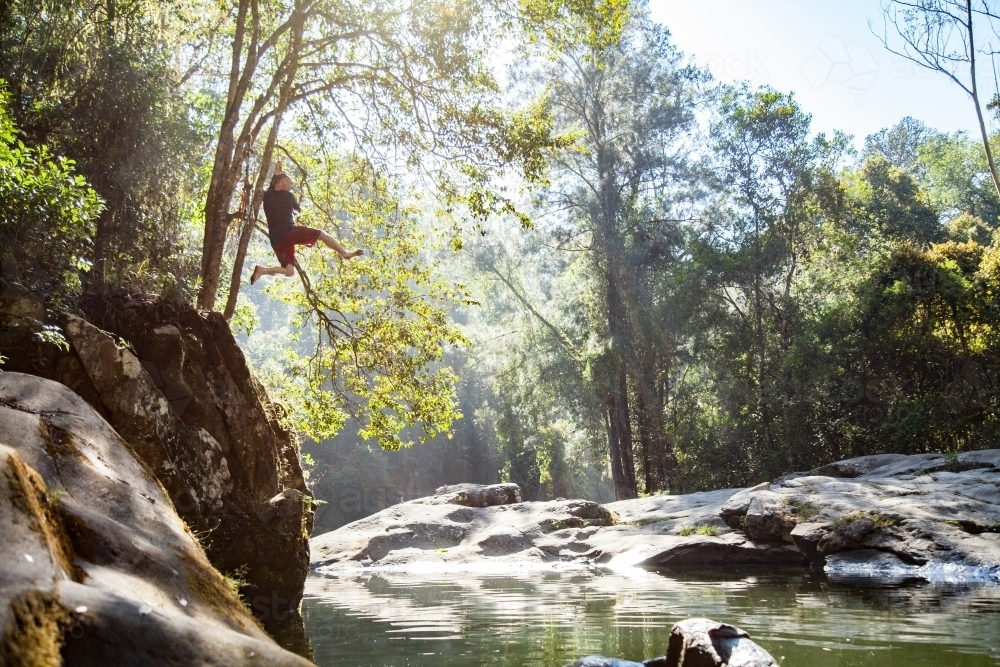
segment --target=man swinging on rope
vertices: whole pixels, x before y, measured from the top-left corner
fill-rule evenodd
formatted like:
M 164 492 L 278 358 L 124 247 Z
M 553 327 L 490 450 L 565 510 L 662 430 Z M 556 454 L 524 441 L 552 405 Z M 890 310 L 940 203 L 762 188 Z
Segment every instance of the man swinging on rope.
M 292 193 L 293 183 L 290 177 L 282 172 L 278 163 L 269 189 L 263 195 L 263 206 L 268 225 L 268 236 L 280 266 L 276 267 L 267 267 L 255 266 L 250 280 L 251 286 L 263 275 L 280 275 L 291 277 L 295 269 L 295 245 L 312 247 L 318 240 L 337 252 L 345 261 L 364 254 L 362 249 L 348 251 L 335 239 L 321 230 L 294 224 L 294 212 L 301 210 L 295 197 Z

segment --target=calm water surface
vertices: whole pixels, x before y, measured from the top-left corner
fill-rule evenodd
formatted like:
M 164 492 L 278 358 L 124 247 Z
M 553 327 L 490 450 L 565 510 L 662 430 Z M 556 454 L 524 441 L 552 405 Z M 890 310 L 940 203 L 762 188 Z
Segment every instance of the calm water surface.
M 385 574 L 335 577 L 310 576 L 302 611 L 315 660 L 320 667 L 483 666 L 533 665 L 558 667 L 586 654 L 600 654 L 640 661 L 663 653 L 670 625 L 686 617 L 703 616 L 740 626 L 787 667 L 835 667 L 1000 666 L 1000 585 L 951 585 L 898 582 L 893 584 L 854 580 L 831 580 L 820 572 L 740 570 L 720 576 L 635 571 L 629 573 L 593 572 L 533 573 L 501 576 Z

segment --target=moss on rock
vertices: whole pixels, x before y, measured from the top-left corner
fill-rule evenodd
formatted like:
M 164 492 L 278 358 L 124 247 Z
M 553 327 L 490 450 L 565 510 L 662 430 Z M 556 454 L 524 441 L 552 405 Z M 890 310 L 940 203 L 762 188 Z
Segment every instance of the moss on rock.
M 72 625 L 72 614 L 60 605 L 54 593 L 31 591 L 16 598 L 10 604 L 11 616 L 0 644 L 0 663 L 8 667 L 58 667 L 62 665 L 61 650 L 65 640 L 65 635 Z

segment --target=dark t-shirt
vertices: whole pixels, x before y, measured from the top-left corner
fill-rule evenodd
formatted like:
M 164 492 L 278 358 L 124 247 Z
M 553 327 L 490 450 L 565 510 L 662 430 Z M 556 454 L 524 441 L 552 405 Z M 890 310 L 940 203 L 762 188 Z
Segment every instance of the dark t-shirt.
M 263 201 L 263 206 L 268 225 L 269 238 L 272 246 L 280 245 L 288 231 L 294 224 L 294 211 L 301 211 L 294 195 L 289 191 L 270 188 L 264 192 Z

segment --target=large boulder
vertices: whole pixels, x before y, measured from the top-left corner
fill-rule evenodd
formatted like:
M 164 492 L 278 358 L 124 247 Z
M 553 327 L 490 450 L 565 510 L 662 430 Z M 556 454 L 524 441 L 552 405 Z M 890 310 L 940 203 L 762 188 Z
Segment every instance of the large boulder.
M 692 618 L 677 623 L 672 627 L 665 656 L 650 659 L 640 663 L 599 656 L 587 656 L 564 667 L 777 667 L 777 663 L 769 653 L 751 640 L 748 634 L 737 627 L 702 618 Z
M 764 490 L 770 490 L 770 483 L 765 482 L 758 485 L 739 491 L 728 498 L 721 508 L 719 513 L 724 522 L 732 528 L 738 530 L 742 529 L 744 520 L 749 509 L 755 493 Z
M 377 566 L 397 567 L 415 564 L 441 563 L 456 567 L 481 561 L 529 564 L 566 560 L 594 559 L 602 553 L 581 541 L 580 536 L 614 524 L 614 515 L 600 504 L 581 500 L 540 503 L 530 502 L 479 507 L 471 507 L 446 503 L 423 503 L 420 499 L 395 505 L 376 514 L 312 539 L 312 565 L 351 568 Z
M 668 568 L 752 565 L 805 566 L 810 560 L 798 549 L 792 545 L 755 541 L 747 538 L 737 530 L 719 537 L 695 535 L 661 544 L 643 554 L 642 558 L 633 563 L 638 566 Z
M 278 647 L 263 631 L 227 582 L 211 564 L 184 521 L 177 515 L 163 486 L 123 439 L 90 405 L 63 385 L 34 376 L 4 371 L 0 376 L 0 478 L 0 598 L 0 665 L 39 665 L 102 666 L 111 664 L 172 665 L 310 665 L 307 661 Z
M 879 454 L 865 456 L 834 462 L 815 469 L 805 474 L 815 476 L 824 476 L 844 478 L 857 478 L 874 470 L 909 458 L 908 456 L 899 454 Z
M 777 539 L 791 542 L 790 536 L 792 531 L 798 523 L 795 513 L 795 507 L 788 504 L 787 499 L 780 494 L 763 490 L 751 496 L 742 524 L 743 530 L 750 539 L 760 540 Z
M 665 661 L 666 667 L 777 667 L 777 663 L 769 653 L 752 641 L 746 632 L 734 626 L 702 618 L 694 618 L 679 622 L 671 629 Z
M 35 296 L 10 284 L 0 281 L 0 356 L 4 357 L 3 370 L 29 374 L 60 382 L 74 391 L 106 418 L 108 414 L 81 361 L 73 351 L 53 340 L 52 334 L 61 334 L 60 327 L 46 320 L 45 304 Z
M 523 500 L 520 485 L 510 483 L 486 485 L 463 483 L 443 486 L 437 489 L 433 496 L 415 501 L 426 504 L 450 504 L 481 508 L 507 504 L 519 503 Z
M 437 567 L 448 570 L 522 567 L 533 568 L 548 564 L 669 567 L 746 564 L 802 564 L 808 561 L 793 545 L 753 541 L 740 531 L 729 530 L 717 515 L 720 507 L 734 490 L 726 490 L 677 496 L 655 496 L 603 505 L 583 500 L 561 500 L 472 507 L 443 503 L 433 497 L 397 504 L 371 516 L 312 539 L 312 565 L 325 571 L 354 570 L 359 568 L 422 569 Z
M 129 348 L 120 345 L 109 335 L 81 318 L 69 315 L 64 318 L 64 330 L 104 406 L 111 424 L 165 487 L 175 506 L 190 525 L 199 532 L 210 531 L 218 525 L 225 510 L 224 497 L 232 493 L 233 484 L 227 460 L 218 441 L 202 428 L 190 428 L 180 420 L 173 407 Z
M 891 561 L 910 565 L 914 575 L 933 577 L 944 570 L 962 577 L 1000 579 L 1000 450 L 985 450 L 954 455 L 924 454 L 911 456 L 881 455 L 850 460 L 823 468 L 839 476 L 805 474 L 737 494 L 719 511 L 729 525 L 741 527 L 750 538 L 762 543 L 792 545 L 809 559 L 830 559 L 832 567 L 857 560 L 831 557 L 855 551 L 869 555 L 873 567 L 890 562 L 875 553 L 893 554 Z M 898 568 L 886 567 L 887 574 Z
M 0 305 L 0 351 L 8 360 L 3 368 L 55 380 L 74 390 L 111 423 L 163 485 L 182 519 L 202 536 L 210 561 L 223 572 L 237 575 L 243 596 L 257 609 L 279 610 L 278 615 L 297 610 L 308 569 L 308 536 L 312 529 L 312 496 L 303 478 L 296 436 L 286 425 L 285 415 L 252 374 L 222 315 L 200 312 L 185 304 L 118 295 L 113 298 L 87 297 L 83 303 L 92 321 L 66 315 L 59 324 L 43 321 L 45 309 L 34 297 L 8 288 Z M 68 348 L 46 342 L 62 335 L 69 344 Z M 282 512 L 272 512 L 275 503 L 282 505 Z

